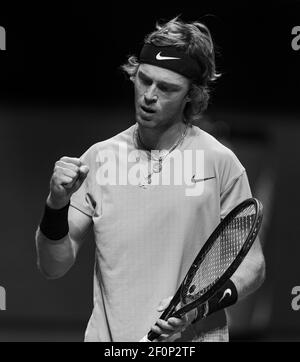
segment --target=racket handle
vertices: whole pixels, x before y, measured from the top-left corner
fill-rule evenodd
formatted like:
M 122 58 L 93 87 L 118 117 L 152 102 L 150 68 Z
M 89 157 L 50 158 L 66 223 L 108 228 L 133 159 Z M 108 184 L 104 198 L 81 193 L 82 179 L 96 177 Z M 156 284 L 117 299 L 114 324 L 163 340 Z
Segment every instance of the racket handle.
M 177 305 L 180 299 L 180 292 L 181 288 L 178 288 L 178 289 L 175 295 L 168 306 L 159 318 L 159 319 L 166 320 L 175 312 L 176 308 Z M 152 331 L 150 331 L 147 336 L 148 340 L 151 341 L 159 337 L 160 335 Z M 144 340 L 145 336 L 143 339 Z
M 174 312 L 176 308 L 176 305 L 169 305 L 167 308 L 160 317 L 160 319 L 165 320 L 167 320 Z M 149 341 L 153 341 L 153 340 L 158 338 L 161 335 L 151 331 L 150 331 L 147 336 L 147 337 Z
M 169 305 L 162 314 L 159 318 L 160 319 L 165 320 L 165 321 L 174 313 L 176 309 L 176 305 L 172 304 L 173 305 Z
M 152 331 L 150 331 L 147 336 L 147 337 L 149 341 L 154 341 L 152 340 L 156 339 L 160 337 L 160 335 Z

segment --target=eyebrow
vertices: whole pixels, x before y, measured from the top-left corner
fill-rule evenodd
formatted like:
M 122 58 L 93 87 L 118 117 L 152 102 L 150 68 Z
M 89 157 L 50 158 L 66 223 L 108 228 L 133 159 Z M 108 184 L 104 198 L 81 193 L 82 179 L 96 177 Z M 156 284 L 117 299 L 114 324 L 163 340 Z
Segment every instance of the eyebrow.
M 173 83 L 160 80 L 157 83 L 160 85 L 162 85 L 174 88 L 175 89 L 179 89 L 182 87 L 178 84 Z M 138 74 L 139 74 L 146 78 L 150 80 L 152 80 L 152 78 L 150 77 L 142 71 L 140 70 L 139 69 Z

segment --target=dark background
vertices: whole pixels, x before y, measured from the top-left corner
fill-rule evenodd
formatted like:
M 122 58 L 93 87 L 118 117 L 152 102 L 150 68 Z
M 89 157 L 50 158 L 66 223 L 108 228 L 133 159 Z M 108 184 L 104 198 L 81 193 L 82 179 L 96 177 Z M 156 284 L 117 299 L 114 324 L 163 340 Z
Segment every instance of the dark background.
M 240 107 L 281 108 L 283 105 L 293 109 L 297 108 L 297 95 L 293 88 L 299 78 L 298 66 L 299 56 L 291 47 L 291 28 L 299 23 L 299 1 L 255 1 L 239 3 L 231 2 L 203 1 L 197 6 L 195 1 L 180 6 L 163 2 L 137 6 L 126 4 L 106 4 L 105 8 L 90 3 L 66 7 L 45 5 L 19 5 L 15 8 L 1 10 L 0 18 L 1 24 L 7 28 L 7 52 L 5 56 L 5 68 L 1 69 L 1 93 L 4 98 L 23 98 L 55 99 L 65 104 L 66 100 L 92 103 L 96 105 L 119 102 L 127 103 L 131 98 L 130 88 L 118 69 L 128 54 L 137 54 L 141 48 L 145 34 L 153 31 L 156 20 L 166 20 L 181 14 L 182 20 L 202 20 L 211 30 L 219 51 L 218 68 L 224 75 L 220 81 L 213 102 L 216 107 L 222 105 L 232 108 Z
M 47 340 L 51 341 L 82 340 L 85 327 L 91 312 L 92 302 L 93 239 L 85 244 L 73 269 L 60 280 L 47 281 L 37 272 L 34 235 L 48 190 L 48 184 L 55 161 L 64 155 L 78 157 L 93 143 L 108 138 L 130 126 L 134 122 L 132 86 L 118 68 L 130 54 L 138 54 L 145 35 L 154 30 L 156 20 L 168 20 L 178 15 L 185 21 L 201 20 L 209 27 L 217 46 L 217 68 L 223 75 L 214 87 L 209 107 L 199 125 L 230 146 L 236 153 L 247 169 L 254 194 L 263 201 L 265 208 L 265 221 L 261 236 L 267 263 L 267 278 L 262 288 L 250 298 L 231 309 L 231 334 L 233 340 L 300 340 L 300 313 L 291 309 L 292 287 L 300 285 L 298 201 L 299 167 L 300 106 L 298 89 L 300 78 L 300 52 L 292 49 L 292 28 L 300 24 L 299 1 L 259 2 L 231 2 L 201 1 L 179 6 L 170 2 L 132 3 L 96 5 L 85 2 L 80 5 L 56 6 L 50 4 L 34 5 L 0 6 L 0 25 L 5 27 L 7 34 L 7 51 L 0 51 L 0 124 L 1 178 L 0 285 L 6 288 L 7 311 L 0 311 L 0 340 Z

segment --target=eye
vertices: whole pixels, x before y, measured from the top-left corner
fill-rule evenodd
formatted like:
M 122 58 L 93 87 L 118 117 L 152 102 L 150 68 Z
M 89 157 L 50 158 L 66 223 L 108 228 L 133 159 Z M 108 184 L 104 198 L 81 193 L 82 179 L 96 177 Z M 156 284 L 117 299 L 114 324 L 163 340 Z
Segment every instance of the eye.
M 179 88 L 175 86 L 162 83 L 163 84 L 158 84 L 158 88 L 163 92 L 166 93 L 170 93 L 180 91 L 180 89 Z
M 146 77 L 139 73 L 138 76 L 141 82 L 142 84 L 143 82 L 143 84 L 148 86 L 152 84 L 152 80 L 151 79 Z
M 168 86 L 162 85 L 160 85 L 159 88 L 162 92 L 170 92 L 171 90 Z

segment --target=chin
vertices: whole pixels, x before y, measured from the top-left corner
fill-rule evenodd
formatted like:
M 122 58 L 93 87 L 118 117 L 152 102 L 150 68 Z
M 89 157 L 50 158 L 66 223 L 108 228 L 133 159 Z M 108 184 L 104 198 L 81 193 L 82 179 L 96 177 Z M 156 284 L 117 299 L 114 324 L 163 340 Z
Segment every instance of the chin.
M 156 124 L 154 120 L 149 118 L 148 119 L 140 116 L 138 114 L 136 117 L 136 122 L 140 125 L 146 127 L 151 127 L 151 128 L 156 126 Z

